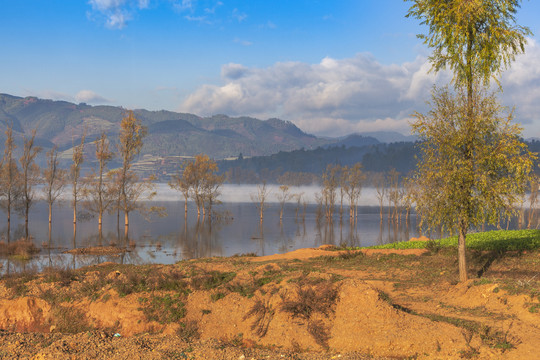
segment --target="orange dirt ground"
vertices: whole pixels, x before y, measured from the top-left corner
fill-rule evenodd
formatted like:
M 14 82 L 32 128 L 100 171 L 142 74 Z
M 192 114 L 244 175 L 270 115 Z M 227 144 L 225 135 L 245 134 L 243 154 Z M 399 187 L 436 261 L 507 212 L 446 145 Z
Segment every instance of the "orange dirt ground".
M 175 265 L 156 265 L 140 267 L 106 264 L 75 271 L 65 276 L 39 275 L 19 286 L 20 280 L 9 278 L 0 280 L 0 349 L 0 358 L 69 359 L 147 358 L 202 359 L 354 359 L 380 358 L 459 359 L 540 359 L 540 321 L 538 291 L 540 252 L 525 254 L 519 259 L 495 260 L 482 280 L 474 279 L 458 285 L 451 256 L 430 253 L 426 250 L 375 250 L 337 251 L 328 246 L 315 249 L 301 249 L 289 253 L 258 257 L 241 257 L 202 259 L 182 262 Z M 135 274 L 144 267 L 144 277 L 161 281 L 177 278 L 189 285 L 189 291 L 168 290 L 165 286 L 141 289 Z M 515 272 L 530 271 L 509 280 L 501 275 L 504 271 Z M 179 309 L 181 299 L 182 313 L 172 320 L 162 315 Z M 234 274 L 210 284 L 215 274 Z M 527 291 L 510 291 L 507 280 Z M 123 290 L 126 284 L 133 284 L 133 289 Z M 152 299 L 161 299 L 159 304 Z

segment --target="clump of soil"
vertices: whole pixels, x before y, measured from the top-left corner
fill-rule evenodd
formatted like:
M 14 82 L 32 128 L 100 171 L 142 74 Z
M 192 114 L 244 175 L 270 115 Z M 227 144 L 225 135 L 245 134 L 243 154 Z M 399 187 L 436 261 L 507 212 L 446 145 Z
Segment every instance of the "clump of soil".
M 417 253 L 356 252 L 325 249 L 304 250 L 268 257 L 247 257 L 217 258 L 184 261 L 174 265 L 137 266 L 108 264 L 76 270 L 64 270 L 4 277 L 0 282 L 0 325 L 1 359 L 8 353 L 23 357 L 50 358 L 129 358 L 245 359 L 250 357 L 313 359 L 336 357 L 346 359 L 379 358 L 533 358 L 540 343 L 540 257 L 538 251 L 525 254 L 509 254 L 488 259 L 485 254 L 470 253 L 470 274 L 472 278 L 481 271 L 481 277 L 459 285 L 454 253 L 451 249 Z

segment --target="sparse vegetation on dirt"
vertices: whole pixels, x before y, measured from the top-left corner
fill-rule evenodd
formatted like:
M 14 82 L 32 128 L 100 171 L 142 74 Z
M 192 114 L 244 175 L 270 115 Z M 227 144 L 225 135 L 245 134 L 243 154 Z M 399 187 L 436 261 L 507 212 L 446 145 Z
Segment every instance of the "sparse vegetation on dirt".
M 26 358 L 40 354 L 47 358 L 107 358 L 113 350 L 118 358 L 136 356 L 147 358 L 237 359 L 243 356 L 257 358 L 326 359 L 339 355 L 344 359 L 381 358 L 531 358 L 540 344 L 540 250 L 490 252 L 471 250 L 468 258 L 470 282 L 459 283 L 455 248 L 442 245 L 439 251 L 405 255 L 390 253 L 385 249 L 364 253 L 355 250 L 333 251 L 327 247 L 265 257 L 242 256 L 184 261 L 174 265 L 147 265 L 141 266 L 106 264 L 79 269 L 48 269 L 42 273 L 24 273 L 5 276 L 0 280 L 0 326 L 1 358 L 8 358 L 7 353 Z

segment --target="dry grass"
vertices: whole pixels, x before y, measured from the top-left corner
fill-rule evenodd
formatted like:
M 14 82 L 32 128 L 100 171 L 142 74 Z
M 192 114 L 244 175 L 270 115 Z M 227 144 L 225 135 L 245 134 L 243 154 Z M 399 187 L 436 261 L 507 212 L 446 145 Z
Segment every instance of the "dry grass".
M 254 315 L 255 319 L 251 326 L 251 330 L 255 332 L 259 337 L 264 337 L 266 334 L 271 321 L 273 317 L 275 312 L 270 304 L 263 301 L 263 300 L 259 299 L 255 301 L 253 306 L 248 313 L 244 316 L 244 320 Z
M 32 256 L 40 251 L 33 243 L 33 242 L 24 238 L 19 239 L 13 242 L 6 243 L 5 241 L 0 241 L 0 256 L 12 256 L 19 257 L 23 259 L 28 259 Z

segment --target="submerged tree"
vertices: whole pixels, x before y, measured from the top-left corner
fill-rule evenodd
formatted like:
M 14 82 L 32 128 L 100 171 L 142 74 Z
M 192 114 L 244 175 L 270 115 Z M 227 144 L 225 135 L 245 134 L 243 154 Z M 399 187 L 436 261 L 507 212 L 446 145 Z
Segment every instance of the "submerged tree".
M 382 223 L 383 219 L 383 214 L 384 200 L 387 192 L 386 179 L 383 173 L 376 173 L 373 177 L 373 182 L 375 186 L 376 192 L 376 197 L 379 203 L 380 211 L 380 220 Z
M 255 204 L 259 212 L 260 220 L 261 224 L 263 222 L 264 214 L 264 210 L 266 206 L 266 202 L 271 192 L 270 191 L 267 187 L 266 182 L 262 182 L 264 183 L 257 185 L 257 192 L 253 194 L 250 195 L 251 199 Z
M 30 138 L 25 138 L 24 141 L 23 155 L 20 157 L 19 162 L 21 166 L 21 198 L 20 209 L 25 217 L 25 235 L 28 240 L 28 229 L 29 211 L 33 203 L 34 195 L 33 186 L 39 182 L 40 171 L 39 166 L 34 162 L 37 155 L 42 149 L 34 144 L 36 134 L 36 130 L 33 130 L 31 134 Z
M 328 222 L 332 222 L 335 209 L 336 199 L 336 193 L 338 188 L 340 184 L 341 170 L 341 166 L 337 165 L 329 164 L 326 169 L 322 176 L 323 189 L 321 193 L 322 199 L 324 206 L 324 210 L 326 218 Z
M 194 172 L 195 174 L 195 186 L 197 190 L 201 195 L 203 212 L 204 215 L 208 215 L 208 219 L 211 219 L 212 215 L 213 206 L 219 202 L 218 198 L 220 195 L 220 189 L 224 181 L 224 175 L 218 175 L 219 170 L 216 162 L 208 157 L 208 155 L 200 154 L 195 157 L 195 161 L 193 164 L 195 168 Z
M 47 158 L 47 167 L 43 171 L 43 178 L 45 183 L 43 189 L 48 206 L 49 216 L 49 224 L 52 224 L 52 207 L 54 203 L 61 194 L 66 184 L 66 170 L 59 168 L 58 155 L 56 145 L 46 154 Z
M 282 222 L 283 218 L 285 203 L 294 197 L 293 196 L 290 192 L 289 187 L 290 186 L 285 185 L 281 185 L 280 187 L 279 185 L 279 192 L 275 195 L 280 205 L 280 213 L 279 215 L 280 219 L 280 223 Z
M 358 202 L 362 188 L 362 185 L 365 179 L 365 176 L 362 171 L 362 164 L 357 163 L 352 166 L 344 168 L 342 173 L 343 181 L 343 186 L 348 199 L 349 205 L 349 217 L 351 223 L 355 223 L 357 218 L 357 208 Z
M 217 163 L 204 154 L 195 155 L 195 160 L 184 163 L 182 175 L 176 175 L 168 185 L 173 188 L 181 191 L 185 198 L 185 211 L 187 214 L 187 197 L 191 196 L 196 203 L 198 216 L 199 218 L 202 213 L 204 217 L 208 212 L 209 219 L 211 216 L 213 205 L 217 203 L 220 192 L 220 188 L 224 180 L 224 176 L 218 174 L 218 168 Z
M 417 188 L 416 199 L 417 209 L 422 217 L 422 224 L 432 229 L 440 229 L 453 232 L 458 231 L 460 241 L 463 245 L 469 228 L 487 222 L 495 225 L 501 216 L 513 215 L 515 205 L 526 188 L 534 157 L 520 139 L 520 126 L 511 123 L 512 113 L 505 116 L 494 95 L 487 95 L 486 90 L 476 88 L 474 93 L 473 119 L 476 129 L 472 138 L 466 132 L 469 122 L 468 94 L 461 92 L 454 95 L 446 88 L 433 90 L 432 110 L 426 115 L 414 113 L 416 119 L 412 124 L 413 130 L 421 139 L 421 157 L 415 177 Z M 467 280 L 466 265 L 465 261 L 459 261 L 460 281 Z M 468 147 L 472 140 L 474 147 Z
M 73 147 L 72 162 L 70 169 L 70 175 L 72 186 L 72 196 L 73 218 L 73 223 L 76 224 L 77 220 L 77 208 L 79 196 L 83 191 L 79 185 L 80 174 L 81 170 L 81 166 L 84 161 L 84 151 L 85 133 L 83 133 L 80 144 Z
M 109 149 L 109 142 L 106 133 L 103 131 L 101 135 L 95 142 L 96 149 L 95 154 L 97 162 L 97 168 L 92 170 L 92 172 L 85 178 L 84 195 L 87 200 L 84 205 L 86 209 L 93 213 L 98 215 L 98 226 L 101 230 L 103 215 L 110 207 L 114 200 L 114 196 L 112 186 L 113 182 L 107 177 L 107 164 L 113 157 L 113 153 Z
M 183 196 L 184 200 L 184 217 L 187 218 L 188 210 L 188 199 L 189 199 L 194 181 L 193 176 L 193 167 L 189 166 L 189 161 L 185 160 L 180 166 L 180 171 L 177 172 L 177 174 L 171 176 L 171 179 L 168 184 L 171 188 L 181 192 Z
M 136 117 L 132 111 L 128 111 L 121 121 L 118 146 L 118 150 L 122 161 L 122 166 L 116 174 L 116 183 L 118 187 L 119 205 L 124 213 L 125 217 L 125 226 L 129 226 L 129 213 L 134 210 L 141 207 L 136 202 L 141 198 L 143 192 L 152 188 L 151 182 L 147 182 L 143 185 L 139 184 L 140 180 L 137 174 L 131 168 L 136 157 L 140 152 L 143 145 L 143 139 L 146 134 L 146 129 Z
M 16 147 L 13 137 L 12 124 L 7 127 L 5 134 L 6 134 L 6 138 L 3 157 L 0 166 L 0 193 L 1 199 L 0 204 L 6 212 L 8 228 L 8 237 L 9 237 L 11 214 L 13 207 L 18 204 L 22 193 L 19 170 L 16 161 L 13 157 L 13 151 Z

